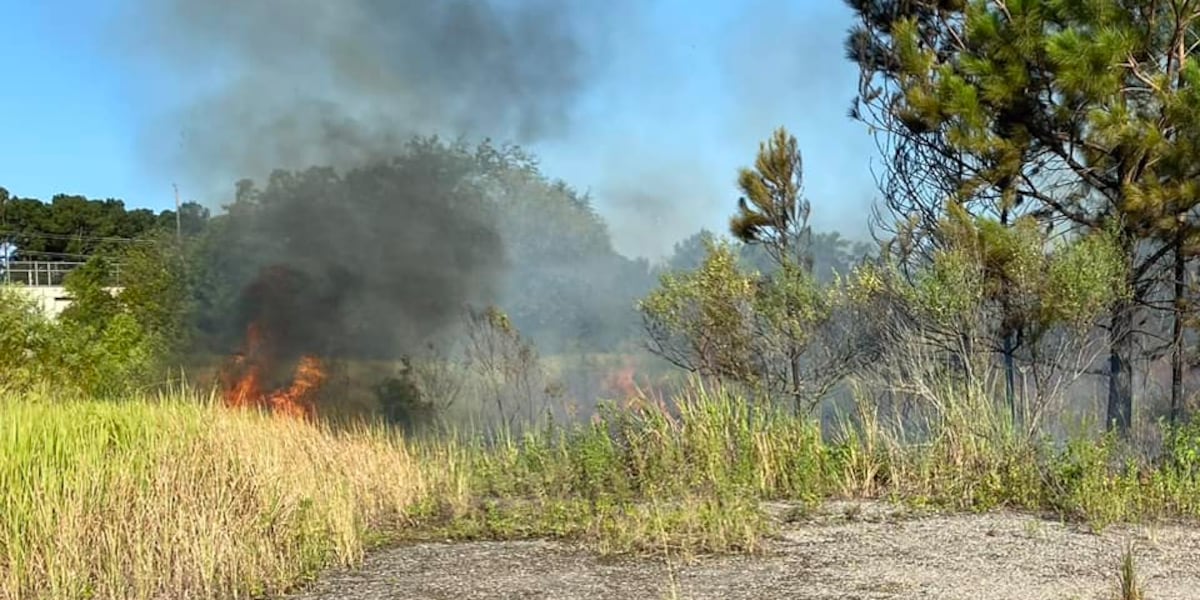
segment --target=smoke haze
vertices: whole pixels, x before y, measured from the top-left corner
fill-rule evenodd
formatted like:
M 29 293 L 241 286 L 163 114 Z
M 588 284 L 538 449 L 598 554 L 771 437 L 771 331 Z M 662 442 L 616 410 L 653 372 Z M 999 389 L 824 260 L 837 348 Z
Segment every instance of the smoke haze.
M 151 168 L 182 174 L 184 187 L 208 202 L 229 203 L 233 181 L 247 177 L 262 182 L 277 168 L 292 171 L 243 196 L 262 208 L 234 219 L 225 250 L 243 262 L 224 273 L 244 288 L 230 333 L 237 336 L 249 321 L 259 323 L 289 349 L 341 355 L 366 354 L 413 347 L 449 324 L 465 304 L 493 297 L 507 266 L 505 246 L 486 210 L 478 182 L 469 180 L 469 156 L 441 160 L 407 146 L 414 135 L 501 139 L 525 145 L 568 133 L 574 104 L 592 76 L 607 21 L 589 1 L 421 0 L 210 0 L 157 0 L 138 3 L 121 29 L 136 21 L 138 41 L 128 48 L 146 65 L 181 83 L 184 102 L 161 115 L 144 131 L 143 151 Z M 315 165 L 337 169 L 303 171 Z
M 149 170 L 177 176 L 187 194 L 211 205 L 230 201 L 233 181 L 246 177 L 266 183 L 264 195 L 281 207 L 289 194 L 298 208 L 292 214 L 281 209 L 237 225 L 256 266 L 288 266 L 291 279 L 318 288 L 321 306 L 278 308 L 277 314 L 328 315 L 320 340 L 398 310 L 401 331 L 354 330 L 373 347 L 440 327 L 461 304 L 519 284 L 508 280 L 507 243 L 494 224 L 476 214 L 475 198 L 461 205 L 446 202 L 464 182 L 419 171 L 418 161 L 376 176 L 367 175 L 382 161 L 401 152 L 414 134 L 511 141 L 536 151 L 551 174 L 593 194 L 619 252 L 662 259 L 678 241 L 705 227 L 721 232 L 734 203 L 736 167 L 751 163 L 758 143 L 777 125 L 788 125 L 803 142 L 811 182 L 822 179 L 823 157 L 858 152 L 840 139 L 835 145 L 810 132 L 810 124 L 830 120 L 826 110 L 812 112 L 812 104 L 829 105 L 840 116 L 852 91 L 851 67 L 840 59 L 842 27 L 834 14 L 805 22 L 788 1 L 772 0 L 706 6 L 701 19 L 681 28 L 678 12 L 697 10 L 681 0 L 599 3 L 588 0 L 262 0 L 150 0 L 133 3 L 118 30 L 124 52 L 178 86 L 167 110 L 146 117 L 141 146 Z M 818 223 L 833 213 L 853 215 L 834 224 L 860 223 L 861 209 L 846 211 L 845 177 L 834 174 L 840 196 L 809 185 Z M 273 169 L 302 170 L 314 165 L 335 167 L 342 175 L 323 175 L 308 182 L 331 196 L 320 200 L 290 181 L 268 181 Z M 706 75 L 695 71 L 696 65 L 716 65 Z M 242 273 L 246 286 L 258 275 Z M 436 269 L 442 277 L 424 280 Z M 264 248 L 259 239 L 277 240 Z
M 353 166 L 393 153 L 413 133 L 495 138 L 523 144 L 564 134 L 569 127 L 571 109 L 594 69 L 594 40 L 605 21 L 587 10 L 591 2 L 542 0 L 520 2 L 457 0 L 431 2 L 424 0 L 258 0 L 251 2 L 228 0 L 165 0 L 137 3 L 142 59 L 169 73 L 188 73 L 197 99 L 162 116 L 160 126 L 147 130 L 146 155 L 162 168 L 187 173 L 192 187 L 209 191 L 242 176 L 260 178 L 275 168 L 296 169 L 314 165 Z M 181 131 L 179 138 L 162 136 L 164 129 Z
M 340 174 L 324 167 L 274 176 L 261 191 L 243 184 L 240 195 L 256 208 L 236 217 L 227 227 L 219 255 L 227 257 L 228 269 L 221 273 L 241 290 L 228 334 L 239 337 L 253 322 L 278 349 L 274 356 L 290 363 L 304 353 L 343 357 L 392 358 L 396 352 L 417 349 L 458 318 L 464 303 L 480 303 L 493 295 L 506 265 L 504 244 L 492 227 L 494 219 L 466 155 L 447 156 L 441 148 L 412 144 L 397 158 Z
M 147 172 L 179 179 L 187 195 L 212 203 L 228 201 L 231 182 L 241 177 L 264 178 L 273 168 L 304 168 L 311 165 L 355 166 L 390 153 L 413 133 L 513 141 L 537 153 L 550 174 L 590 192 L 611 225 L 616 248 L 626 254 L 662 259 L 675 242 L 704 227 L 721 231 L 736 198 L 735 168 L 751 163 L 757 145 L 775 126 L 787 125 L 801 141 L 816 224 L 858 234 L 874 189 L 867 162 L 875 150 L 867 136 L 829 135 L 853 129 L 843 118 L 856 81 L 854 67 L 840 57 L 851 14 L 841 2 L 813 5 L 777 0 L 696 5 L 682 0 L 594 3 L 587 0 L 364 0 L 152 1 L 133 2 L 115 33 L 125 56 L 171 83 L 170 90 L 143 89 L 142 94 L 169 96 L 171 108 L 147 117 L 142 146 Z

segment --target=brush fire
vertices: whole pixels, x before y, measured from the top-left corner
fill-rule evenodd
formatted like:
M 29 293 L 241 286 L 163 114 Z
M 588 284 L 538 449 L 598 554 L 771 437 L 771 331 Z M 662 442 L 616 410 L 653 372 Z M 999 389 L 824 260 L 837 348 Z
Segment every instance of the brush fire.
M 315 356 L 303 354 L 295 367 L 290 382 L 284 386 L 272 389 L 267 388 L 269 375 L 277 367 L 270 362 L 270 353 L 266 351 L 260 327 L 252 323 L 247 330 L 245 345 L 242 350 L 234 355 L 222 371 L 224 403 L 229 407 L 266 409 L 274 413 L 302 419 L 312 419 L 315 415 L 315 395 L 327 378 L 323 363 Z
M 273 413 L 304 419 L 315 418 L 316 397 L 328 377 L 325 364 L 314 352 L 297 352 L 298 348 L 317 346 L 316 341 L 305 326 L 306 318 L 313 312 L 303 313 L 298 303 L 302 297 L 301 291 L 307 283 L 300 273 L 288 268 L 276 266 L 264 269 L 256 280 L 243 292 L 243 315 L 248 321 L 241 347 L 223 365 L 220 375 L 224 403 L 229 407 L 265 409 Z

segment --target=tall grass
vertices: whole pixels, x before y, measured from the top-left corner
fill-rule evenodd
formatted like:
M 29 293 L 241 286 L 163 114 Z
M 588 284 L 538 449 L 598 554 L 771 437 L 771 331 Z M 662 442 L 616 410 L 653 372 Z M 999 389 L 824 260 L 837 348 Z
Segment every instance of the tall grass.
M 380 425 L 320 426 L 225 409 L 180 392 L 168 398 L 111 403 L 55 398 L 47 394 L 0 397 L 0 598 L 228 598 L 278 595 L 330 565 L 354 565 L 372 544 L 407 538 L 486 538 L 555 537 L 579 540 L 602 552 L 686 553 L 760 550 L 772 526 L 761 508 L 763 500 L 789 500 L 807 506 L 833 496 L 884 497 L 963 510 L 982 510 L 1000 506 L 1049 511 L 1097 523 L 1169 516 L 1200 516 L 1200 422 L 1166 432 L 1163 456 L 1153 462 L 1132 458 L 1115 439 L 1079 437 L 1062 446 L 1018 435 L 982 394 L 965 389 L 945 390 L 943 404 L 925 413 L 919 427 L 906 427 L 865 401 L 834 437 L 824 436 L 818 424 L 747 400 L 727 390 L 694 386 L 669 403 L 644 401 L 608 406 L 593 421 L 508 434 L 490 442 L 464 434 L 406 440 Z
M 0 598 L 222 598 L 279 593 L 328 564 L 350 564 L 361 556 L 371 533 L 403 520 L 406 508 L 435 485 L 405 446 L 381 430 L 363 429 L 342 434 L 251 413 L 236 413 L 181 398 L 111 404 L 45 398 L 5 398 L 0 401 Z
M 858 401 L 854 418 L 843 420 L 839 439 L 831 445 L 839 460 L 834 469 L 842 479 L 842 494 L 867 497 L 885 496 L 906 502 L 960 510 L 982 511 L 1000 507 L 1045 512 L 1100 527 L 1118 521 L 1132 521 L 1169 517 L 1200 517 L 1200 419 L 1178 426 L 1159 424 L 1164 440 L 1162 451 L 1151 460 L 1114 435 L 1076 431 L 1062 443 L 1021 433 L 1007 408 L 981 387 L 948 386 L 931 395 L 937 403 L 909 420 L 882 414 L 876 404 Z
M 465 512 L 446 520 L 449 534 L 465 537 L 507 537 L 548 534 L 593 540 L 601 551 L 651 550 L 665 545 L 681 550 L 722 551 L 755 551 L 768 525 L 758 506 L 761 499 L 786 498 L 814 502 L 830 490 L 830 455 L 815 423 L 786 417 L 785 413 L 752 404 L 727 391 L 696 388 L 671 403 L 639 401 L 622 407 L 607 405 L 591 423 L 526 432 L 520 437 L 506 436 L 493 446 L 471 441 L 464 445 L 474 500 Z

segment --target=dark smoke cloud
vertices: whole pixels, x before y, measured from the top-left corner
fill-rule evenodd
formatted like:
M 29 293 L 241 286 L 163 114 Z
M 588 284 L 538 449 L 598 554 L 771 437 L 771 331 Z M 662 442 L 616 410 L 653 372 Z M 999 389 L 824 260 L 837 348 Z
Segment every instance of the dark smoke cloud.
M 785 0 L 757 0 L 752 4 L 713 8 L 727 15 L 693 31 L 680 31 L 672 11 L 691 10 L 687 3 L 573 0 L 144 0 L 133 2 L 118 32 L 124 51 L 165 78 L 171 99 L 186 99 L 146 122 L 143 146 L 149 169 L 179 179 L 185 194 L 211 204 L 229 201 L 232 182 L 246 176 L 262 181 L 273 169 L 331 165 L 345 171 L 390 157 L 415 133 L 512 141 L 581 167 L 569 182 L 594 191 L 620 251 L 659 258 L 702 225 L 722 231 L 736 196 L 735 169 L 752 161 L 756 144 L 781 123 L 800 135 L 815 181 L 823 169 L 822 156 L 846 145 L 810 137 L 833 115 L 841 116 L 850 93 L 830 56 L 839 56 L 844 14 L 805 23 Z M 427 320 L 428 306 L 454 307 L 467 298 L 482 297 L 504 276 L 503 246 L 492 224 L 453 209 L 447 214 L 431 215 L 425 198 L 391 182 L 383 200 L 344 210 L 336 220 L 312 215 L 313 222 L 283 224 L 268 220 L 247 229 L 249 238 L 272 236 L 299 240 L 300 248 L 278 253 L 278 260 L 321 286 L 339 276 L 338 296 L 311 310 L 356 322 L 349 314 L 397 312 L 413 323 L 443 323 L 439 312 Z M 354 283 L 339 274 L 347 240 L 364 241 L 351 257 L 376 247 L 389 253 L 379 264 L 414 282 L 411 270 L 438 264 L 453 280 L 413 295 L 413 286 L 370 280 Z M 479 235 L 490 236 L 494 244 L 442 264 L 396 239 L 429 239 L 449 257 Z M 472 223 L 471 234 L 441 232 L 427 217 Z M 696 78 L 696 65 L 717 65 L 717 78 Z M 804 104 L 820 95 L 833 111 L 812 111 Z M 818 204 L 821 219 L 836 209 Z M 697 107 L 711 106 L 716 114 L 698 114 Z M 658 42 L 668 30 L 675 42 Z M 816 194 L 816 204 L 835 197 Z
M 223 245 L 216 249 L 221 263 L 232 267 L 223 273 L 241 292 L 226 323 L 235 340 L 252 324 L 262 330 L 276 363 L 289 363 L 304 353 L 344 357 L 389 358 L 421 347 L 460 316 L 464 303 L 478 303 L 492 297 L 506 265 L 504 244 L 492 227 L 493 220 L 483 188 L 475 179 L 469 155 L 451 152 L 439 145 L 414 145 L 399 158 L 342 173 L 320 167 L 297 173 L 277 173 L 262 190 L 242 186 L 243 205 L 234 212 Z
M 474 183 L 463 172 L 465 156 L 440 160 L 427 153 L 406 154 L 406 144 L 415 135 L 494 139 L 526 145 L 569 133 L 574 105 L 601 64 L 607 29 L 626 0 L 602 6 L 587 0 L 146 0 L 134 3 L 119 28 L 127 52 L 151 72 L 176 86 L 171 95 L 185 99 L 146 126 L 143 145 L 149 168 L 179 176 L 187 194 L 210 204 L 229 203 L 233 181 L 249 177 L 261 183 L 260 210 L 236 216 L 225 253 L 233 266 L 224 274 L 244 289 L 234 314 L 229 315 L 231 336 L 253 320 L 272 332 L 284 352 L 373 355 L 410 349 L 448 325 L 466 303 L 492 298 L 507 265 L 504 245 Z M 277 168 L 294 173 L 263 182 Z M 336 171 L 303 171 L 313 166 L 332 166 Z
M 572 108 L 598 64 L 603 45 L 601 8 L 586 0 L 202 0 L 146 0 L 129 13 L 138 30 L 137 58 L 182 85 L 181 93 L 200 98 L 164 115 L 146 134 L 147 156 L 166 170 L 188 174 L 192 187 L 211 191 L 215 185 L 229 186 L 230 175 L 260 177 L 276 168 L 300 169 L 313 165 L 353 166 L 389 154 L 413 133 L 494 138 L 524 144 L 568 132 Z

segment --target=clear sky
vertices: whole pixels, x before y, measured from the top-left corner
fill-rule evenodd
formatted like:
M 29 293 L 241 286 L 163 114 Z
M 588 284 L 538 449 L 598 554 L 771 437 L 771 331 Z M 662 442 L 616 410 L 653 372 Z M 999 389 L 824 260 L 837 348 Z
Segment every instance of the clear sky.
M 600 211 L 611 220 L 618 247 L 633 254 L 662 254 L 676 240 L 701 227 L 722 229 L 738 195 L 733 183 L 737 167 L 749 164 L 758 144 L 775 126 L 785 125 L 798 137 L 805 157 L 807 190 L 817 227 L 836 227 L 853 236 L 861 232 L 875 189 L 869 170 L 876 151 L 863 126 L 845 117 L 857 77 L 855 68 L 843 58 L 842 41 L 852 18 L 841 0 L 657 0 L 625 36 L 574 110 L 570 135 L 533 144 L 547 173 L 591 192 Z M 6 84 L 0 96 L 0 185 L 17 195 L 48 198 L 57 192 L 123 198 L 129 206 L 162 209 L 171 206 L 173 174 L 148 165 L 138 140 L 145 134 L 146 115 L 162 113 L 167 105 L 186 102 L 171 92 L 179 86 L 150 78 L 127 63 L 128 54 L 112 51 L 117 30 L 136 35 L 137 26 L 114 30 L 112 19 L 123 0 L 0 0 L 0 21 L 6 25 L 0 65 Z M 646 200 L 646 188 L 671 200 Z

